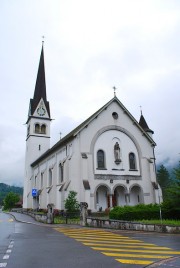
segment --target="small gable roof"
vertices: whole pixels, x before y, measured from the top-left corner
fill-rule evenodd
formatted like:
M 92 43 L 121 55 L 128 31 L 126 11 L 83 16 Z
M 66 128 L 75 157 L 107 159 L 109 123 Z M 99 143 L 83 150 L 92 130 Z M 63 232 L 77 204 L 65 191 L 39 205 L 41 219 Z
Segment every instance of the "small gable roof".
M 143 131 L 150 132 L 153 134 L 154 133 L 153 130 L 152 130 L 149 128 L 143 115 L 141 114 L 140 120 L 139 121 L 139 125 L 145 130 Z

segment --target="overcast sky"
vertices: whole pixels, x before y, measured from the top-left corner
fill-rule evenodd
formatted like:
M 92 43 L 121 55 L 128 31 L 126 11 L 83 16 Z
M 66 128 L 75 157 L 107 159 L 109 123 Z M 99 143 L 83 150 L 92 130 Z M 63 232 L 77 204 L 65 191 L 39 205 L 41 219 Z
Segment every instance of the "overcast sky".
M 29 100 L 33 97 L 42 43 L 42 36 L 45 36 L 44 50 L 46 75 L 47 98 L 50 103 L 51 113 L 53 120 L 51 124 L 51 145 L 58 141 L 61 131 L 63 137 L 80 123 L 106 103 L 113 97 L 113 86 L 117 86 L 117 96 L 133 116 L 139 121 L 140 115 L 140 105 L 148 125 L 154 132 L 154 139 L 157 144 L 155 151 L 157 164 L 163 163 L 167 166 L 172 166 L 179 161 L 180 157 L 180 23 L 180 1 L 165 0 L 52 0 L 0 0 L 0 85 L 1 99 L 0 112 L 1 116 L 0 125 L 0 182 L 16 185 L 23 185 L 26 127 L 25 123 L 27 119 Z

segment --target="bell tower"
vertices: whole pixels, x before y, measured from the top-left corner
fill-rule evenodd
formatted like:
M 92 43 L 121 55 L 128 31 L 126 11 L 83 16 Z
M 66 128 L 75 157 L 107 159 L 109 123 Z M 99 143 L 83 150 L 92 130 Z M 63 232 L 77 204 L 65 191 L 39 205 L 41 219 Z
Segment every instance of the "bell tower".
M 32 169 L 31 164 L 50 148 L 50 122 L 51 120 L 49 102 L 47 101 L 46 92 L 45 72 L 44 61 L 44 49 L 42 43 L 42 48 L 40 58 L 39 65 L 35 87 L 33 99 L 30 99 L 29 109 L 27 123 L 26 121 L 27 129 L 26 143 L 25 164 L 24 189 L 23 200 L 23 207 L 28 208 L 32 207 L 32 188 L 38 188 L 34 184 L 34 179 L 32 176 Z

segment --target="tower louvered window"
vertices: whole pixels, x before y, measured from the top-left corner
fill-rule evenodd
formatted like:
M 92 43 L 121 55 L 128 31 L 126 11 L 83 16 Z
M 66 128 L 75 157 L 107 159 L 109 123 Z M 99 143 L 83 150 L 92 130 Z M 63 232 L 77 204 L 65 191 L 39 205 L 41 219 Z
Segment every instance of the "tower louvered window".
M 37 124 L 35 124 L 35 133 L 40 133 L 40 126 L 37 122 Z
M 42 134 L 46 134 L 46 125 L 43 124 L 41 127 L 41 132 Z

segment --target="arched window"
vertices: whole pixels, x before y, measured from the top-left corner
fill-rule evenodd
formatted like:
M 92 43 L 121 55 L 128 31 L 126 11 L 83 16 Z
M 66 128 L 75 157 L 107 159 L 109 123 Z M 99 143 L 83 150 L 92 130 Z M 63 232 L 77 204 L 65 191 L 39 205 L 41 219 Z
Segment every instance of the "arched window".
M 59 165 L 59 183 L 62 183 L 64 178 L 63 179 L 64 175 L 63 165 L 61 162 Z
M 135 154 L 133 153 L 129 153 L 129 166 L 130 170 L 135 170 L 136 169 L 136 165 Z
M 48 185 L 49 187 L 52 186 L 52 169 L 50 167 L 49 172 L 49 181 Z
M 43 179 L 44 175 L 42 171 L 41 176 L 41 188 L 43 188 L 43 183 L 44 177 Z
M 97 155 L 97 167 L 101 169 L 101 168 L 105 168 L 105 160 L 104 151 L 102 150 L 98 150 Z
M 40 126 L 37 122 L 37 124 L 35 124 L 35 133 L 40 133 Z
M 43 124 L 41 127 L 41 132 L 42 134 L 46 134 L 46 125 Z

